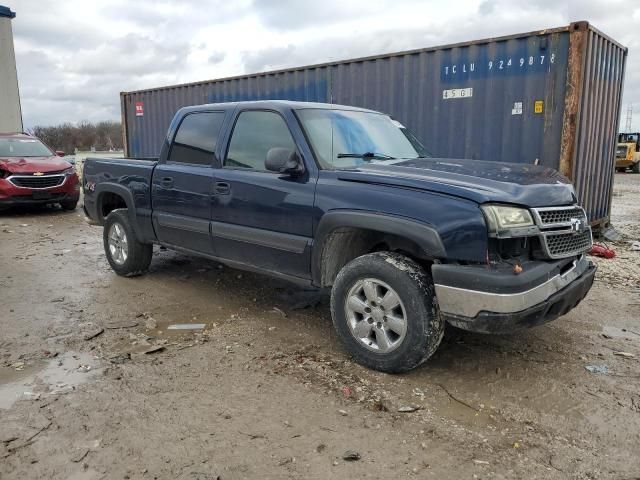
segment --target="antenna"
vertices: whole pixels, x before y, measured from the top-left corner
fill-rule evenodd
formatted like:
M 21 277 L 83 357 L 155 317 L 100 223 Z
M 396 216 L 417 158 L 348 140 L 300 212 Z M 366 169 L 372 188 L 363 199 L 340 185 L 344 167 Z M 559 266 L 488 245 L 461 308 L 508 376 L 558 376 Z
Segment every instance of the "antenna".
M 627 133 L 631 132 L 632 125 L 633 109 L 633 105 L 631 102 L 628 106 L 626 115 L 625 130 Z

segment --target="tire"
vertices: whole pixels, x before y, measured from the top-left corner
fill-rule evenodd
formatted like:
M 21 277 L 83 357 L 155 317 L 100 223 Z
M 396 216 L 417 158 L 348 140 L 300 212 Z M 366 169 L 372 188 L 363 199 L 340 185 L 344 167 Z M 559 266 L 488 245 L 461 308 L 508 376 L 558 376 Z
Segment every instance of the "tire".
M 640 161 L 633 164 L 632 168 L 632 172 L 637 174 L 640 173 Z
M 439 315 L 433 282 L 430 275 L 414 261 L 403 255 L 390 252 L 378 252 L 359 257 L 347 264 L 339 273 L 334 283 L 331 294 L 331 310 L 334 326 L 342 343 L 357 362 L 369 368 L 390 373 L 404 372 L 413 369 L 428 359 L 438 348 L 444 333 L 444 322 Z M 389 306 L 395 303 L 395 298 L 387 302 L 379 301 L 372 303 L 369 297 L 386 298 L 390 290 L 399 300 L 399 305 L 390 311 Z M 371 313 L 358 313 L 357 309 L 363 310 L 365 304 Z M 404 318 L 404 327 L 398 328 L 398 318 Z M 371 290 L 372 282 L 375 288 Z
M 107 217 L 104 224 L 103 237 L 103 241 L 106 257 L 112 269 L 119 275 L 127 277 L 131 277 L 140 275 L 146 272 L 151 262 L 153 248 L 152 244 L 147 244 L 139 242 L 136 237 L 130 222 L 127 209 L 115 209 Z
M 78 201 L 73 201 L 75 202 L 66 202 L 60 203 L 61 208 L 66 211 L 72 211 L 76 209 Z

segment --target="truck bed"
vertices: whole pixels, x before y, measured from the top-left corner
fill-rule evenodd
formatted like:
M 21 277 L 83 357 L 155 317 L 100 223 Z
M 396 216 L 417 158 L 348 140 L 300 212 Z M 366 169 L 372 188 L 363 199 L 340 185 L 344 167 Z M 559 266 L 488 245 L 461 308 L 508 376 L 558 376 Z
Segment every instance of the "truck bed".
M 103 215 L 99 210 L 97 202 L 102 191 L 118 192 L 121 196 L 127 200 L 127 206 L 137 217 L 139 238 L 155 239 L 151 222 L 151 186 L 153 171 L 157 163 L 157 158 L 147 158 L 143 159 L 131 158 L 103 158 L 88 157 L 85 161 L 83 170 L 84 210 L 88 217 L 96 223 L 101 224 L 104 220 Z

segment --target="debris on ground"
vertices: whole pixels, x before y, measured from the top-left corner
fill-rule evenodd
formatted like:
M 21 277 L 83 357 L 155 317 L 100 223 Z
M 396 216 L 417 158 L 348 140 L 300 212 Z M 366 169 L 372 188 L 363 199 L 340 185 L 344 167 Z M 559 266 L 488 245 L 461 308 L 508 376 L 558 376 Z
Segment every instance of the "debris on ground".
M 71 461 L 75 463 L 78 463 L 84 459 L 88 454 L 90 450 L 87 448 L 81 448 L 83 449 L 78 449 L 71 457 Z
M 623 357 L 628 358 L 635 358 L 635 355 L 632 353 L 621 351 L 614 351 L 613 354 L 614 355 Z
M 151 354 L 163 351 L 166 348 L 162 345 L 155 345 L 143 351 L 144 354 Z
M 418 406 L 402 406 L 398 408 L 397 411 L 401 413 L 409 413 L 414 412 L 420 410 L 420 407 Z
M 157 328 L 157 324 L 156 320 L 152 317 L 148 317 L 145 321 L 145 328 L 149 329 L 150 330 L 155 329 Z
M 591 373 L 606 374 L 604 375 L 609 374 L 609 369 L 607 365 L 589 365 L 585 366 L 585 369 Z
M 635 241 L 631 243 L 631 250 L 634 251 L 640 251 L 640 241 Z
M 614 227 L 610 226 L 609 227 L 605 229 L 602 236 L 608 241 L 612 241 L 613 242 L 617 241 L 621 239 L 621 235 Z
M 172 324 L 167 327 L 168 330 L 200 330 L 205 328 L 206 324 Z
M 616 252 L 608 247 L 604 245 L 600 244 L 594 244 L 590 251 L 588 253 L 589 255 L 596 256 L 608 259 L 616 258 Z
M 272 311 L 281 315 L 282 317 L 287 318 L 287 314 L 281 309 L 277 307 L 273 307 L 272 310 Z
M 357 461 L 361 459 L 361 455 L 358 452 L 350 450 L 348 450 L 342 455 L 343 460 L 348 461 Z
M 480 460 L 476 459 L 472 459 L 473 463 L 477 465 L 489 465 L 489 462 L 487 461 Z
M 105 329 L 103 328 L 98 328 L 85 334 L 83 338 L 84 338 L 85 342 L 93 339 L 104 333 Z

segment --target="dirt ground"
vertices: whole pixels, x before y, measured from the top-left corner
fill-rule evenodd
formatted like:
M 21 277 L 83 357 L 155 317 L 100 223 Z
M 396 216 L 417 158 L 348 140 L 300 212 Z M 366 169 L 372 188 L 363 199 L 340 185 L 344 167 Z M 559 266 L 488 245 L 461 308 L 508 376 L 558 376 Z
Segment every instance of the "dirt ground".
M 86 225 L 80 210 L 70 213 L 54 209 L 33 209 L 0 213 L 0 479 L 83 479 L 398 478 L 640 478 L 640 252 L 632 251 L 630 240 L 640 240 L 640 175 L 616 174 L 613 221 L 624 238 L 610 245 L 619 253 L 615 260 L 596 259 L 600 269 L 594 288 L 578 309 L 550 324 L 509 336 L 488 336 L 449 329 L 439 350 L 425 365 L 405 375 L 389 375 L 363 369 L 348 358 L 333 333 L 326 296 L 195 258 L 157 249 L 148 275 L 133 279 L 120 278 L 111 271 L 103 255 L 101 228 Z M 170 330 L 169 324 L 205 323 L 202 331 Z

